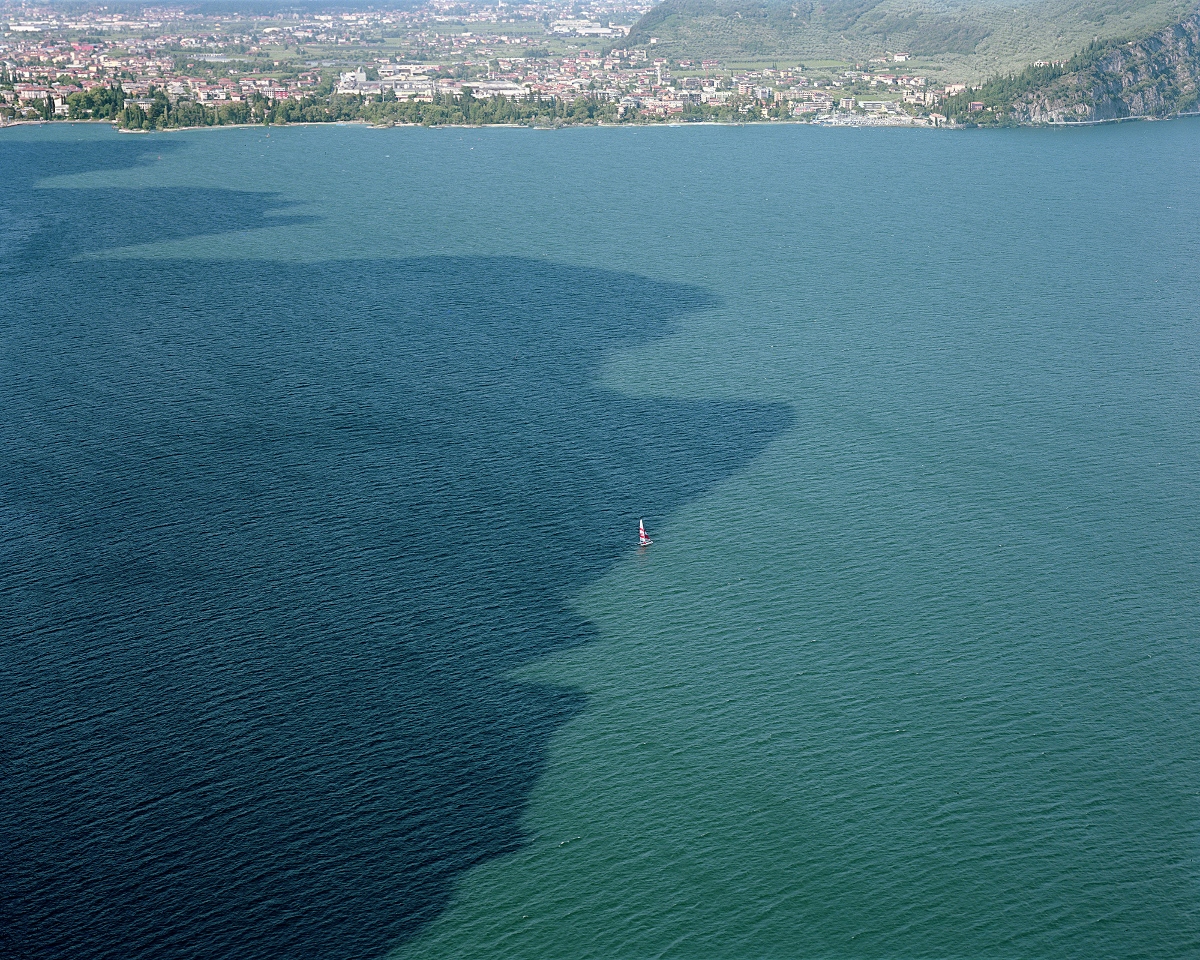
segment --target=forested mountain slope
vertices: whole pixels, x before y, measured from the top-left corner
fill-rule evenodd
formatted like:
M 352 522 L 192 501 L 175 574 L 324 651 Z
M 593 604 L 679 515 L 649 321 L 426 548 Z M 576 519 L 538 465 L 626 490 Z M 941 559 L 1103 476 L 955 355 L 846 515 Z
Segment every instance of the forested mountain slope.
M 1015 76 L 993 79 L 978 89 L 948 100 L 945 109 L 954 119 L 979 124 L 1069 122 L 1107 120 L 1134 117 L 1165 117 L 1196 110 L 1200 93 L 1200 14 L 1195 14 L 1139 40 L 1120 42 L 1095 42 L 1060 68 L 1031 68 Z

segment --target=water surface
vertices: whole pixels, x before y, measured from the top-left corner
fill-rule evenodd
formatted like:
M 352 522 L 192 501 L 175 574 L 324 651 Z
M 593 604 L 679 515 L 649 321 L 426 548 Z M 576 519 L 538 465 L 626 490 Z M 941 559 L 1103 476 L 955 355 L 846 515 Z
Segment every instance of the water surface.
M 79 126 L 4 131 L 0 195 L 0 352 L 4 799 L 8 938 L 26 956 L 798 956 L 1185 957 L 1200 954 L 1196 610 L 1197 482 L 1199 124 L 973 134 L 780 128 L 527 131 L 373 131 L 354 127 L 219 131 L 133 138 Z M 640 515 L 657 543 L 643 554 L 630 548 Z

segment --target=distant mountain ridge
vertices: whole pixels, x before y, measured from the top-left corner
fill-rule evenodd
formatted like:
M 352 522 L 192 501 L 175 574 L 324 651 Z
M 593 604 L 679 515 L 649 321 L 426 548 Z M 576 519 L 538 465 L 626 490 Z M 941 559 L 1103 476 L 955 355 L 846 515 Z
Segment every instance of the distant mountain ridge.
M 648 47 L 652 37 L 663 56 L 740 60 L 795 59 L 856 61 L 890 52 L 905 52 L 938 65 L 954 67 L 962 79 L 979 79 L 995 74 L 1016 71 L 1038 59 L 1064 60 L 1091 42 L 1148 35 L 1186 17 L 1195 9 L 1192 0 L 1022 0 L 1014 4 L 988 0 L 968 4 L 933 0 L 745 0 L 665 0 L 637 21 L 623 46 Z

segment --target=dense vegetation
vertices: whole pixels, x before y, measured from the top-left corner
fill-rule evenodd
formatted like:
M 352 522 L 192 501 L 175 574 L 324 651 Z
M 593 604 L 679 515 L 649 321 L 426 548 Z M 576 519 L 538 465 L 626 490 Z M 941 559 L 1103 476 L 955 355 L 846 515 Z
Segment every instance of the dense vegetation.
M 1018 74 L 994 77 L 978 88 L 947 98 L 941 109 L 950 120 L 969 125 L 1005 125 L 1015 123 L 1012 108 L 1014 103 L 1024 95 L 1043 88 L 1066 72 L 1069 68 L 1062 65 L 1029 66 Z M 983 109 L 972 109 L 972 103 L 983 105 Z M 1090 49 L 1094 49 L 1098 45 L 1094 43 Z

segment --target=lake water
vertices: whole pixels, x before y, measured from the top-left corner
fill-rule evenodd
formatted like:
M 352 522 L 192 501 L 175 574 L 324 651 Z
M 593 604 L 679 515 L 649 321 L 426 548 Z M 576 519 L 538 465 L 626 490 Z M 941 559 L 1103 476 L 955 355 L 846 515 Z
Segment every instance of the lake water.
M 291 127 L 134 136 L 70 125 L 0 130 L 0 873 L 4 953 L 25 958 L 274 958 L 1177 958 L 1200 957 L 1200 121 L 1077 129 L 958 133 L 765 126 L 524 131 Z M 634 547 L 639 516 L 656 543 Z

